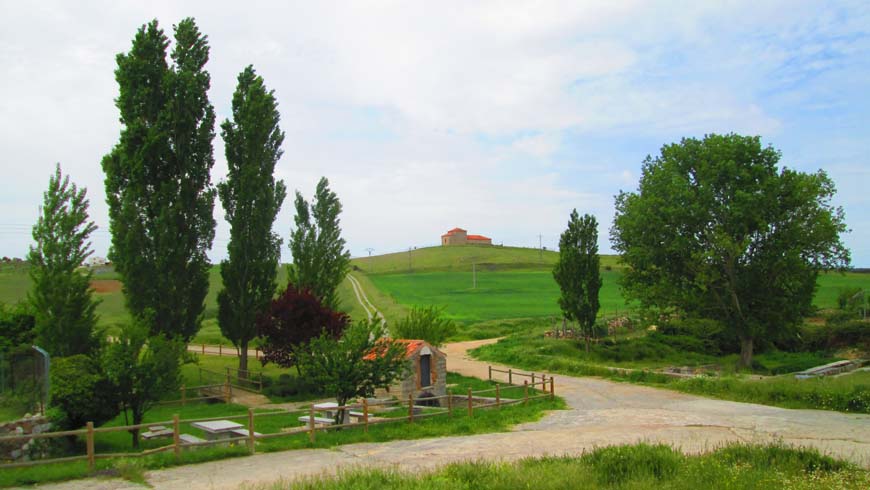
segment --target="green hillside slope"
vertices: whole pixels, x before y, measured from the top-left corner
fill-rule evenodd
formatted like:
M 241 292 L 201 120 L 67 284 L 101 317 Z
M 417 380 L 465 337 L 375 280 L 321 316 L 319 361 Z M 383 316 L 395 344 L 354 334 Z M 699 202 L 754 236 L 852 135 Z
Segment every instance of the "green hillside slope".
M 436 246 L 370 257 L 354 258 L 351 263 L 368 274 L 449 271 L 471 271 L 473 263 L 485 270 L 551 269 L 558 258 L 558 252 L 527 248 L 492 246 Z M 601 256 L 602 266 L 618 267 L 616 256 Z

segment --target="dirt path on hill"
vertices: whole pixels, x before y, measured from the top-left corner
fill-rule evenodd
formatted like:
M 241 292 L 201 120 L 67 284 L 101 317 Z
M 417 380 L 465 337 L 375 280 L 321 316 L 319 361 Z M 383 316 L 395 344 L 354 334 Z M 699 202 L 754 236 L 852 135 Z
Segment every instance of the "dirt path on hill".
M 352 444 L 330 449 L 287 451 L 148 472 L 145 476 L 155 488 L 187 490 L 212 489 L 238 489 L 242 484 L 268 483 L 278 479 L 333 472 L 340 468 L 366 466 L 393 467 L 408 470 L 431 468 L 450 462 L 472 459 L 517 459 L 529 456 L 577 454 L 598 446 L 646 441 L 669 443 L 688 453 L 702 452 L 732 441 L 761 442 L 781 441 L 790 444 L 816 447 L 822 451 L 870 468 L 870 416 L 813 410 L 791 410 L 759 405 L 708 399 L 670 391 L 591 378 L 577 378 L 555 375 L 556 393 L 566 399 L 570 409 L 551 412 L 539 421 L 518 425 L 512 432 L 379 443 Z M 446 348 L 449 370 L 486 379 L 488 364 L 470 359 L 466 351 L 493 340 L 448 344 Z M 90 479 L 41 487 L 61 490 L 111 490 L 141 488 L 123 481 Z
M 346 276 L 352 285 L 357 300 L 366 313 L 369 320 L 373 319 L 373 316 L 379 318 L 381 322 L 385 322 L 385 319 L 383 315 L 371 302 L 366 295 L 364 290 L 358 280 L 353 275 L 349 274 Z

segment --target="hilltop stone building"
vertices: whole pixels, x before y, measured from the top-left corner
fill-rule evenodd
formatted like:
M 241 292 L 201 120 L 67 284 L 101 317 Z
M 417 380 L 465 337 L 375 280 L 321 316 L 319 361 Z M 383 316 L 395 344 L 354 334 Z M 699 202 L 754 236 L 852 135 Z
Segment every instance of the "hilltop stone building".
M 406 347 L 406 358 L 409 363 L 408 375 L 388 388 L 376 390 L 375 397 L 385 397 L 394 396 L 402 400 L 406 400 L 410 394 L 416 400 L 426 393 L 436 396 L 446 396 L 446 355 L 436 348 L 425 341 L 419 340 L 395 339 Z
M 491 238 L 480 235 L 469 235 L 466 230 L 457 227 L 448 231 L 448 232 L 441 237 L 442 242 L 442 246 L 461 245 L 492 245 L 492 241 Z

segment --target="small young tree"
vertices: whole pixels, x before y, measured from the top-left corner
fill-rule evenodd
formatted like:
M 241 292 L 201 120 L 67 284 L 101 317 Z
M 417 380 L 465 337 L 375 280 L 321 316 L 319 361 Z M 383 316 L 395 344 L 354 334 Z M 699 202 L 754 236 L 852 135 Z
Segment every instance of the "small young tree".
M 560 255 L 553 272 L 556 282 L 560 285 L 561 294 L 559 301 L 564 317 L 569 320 L 576 320 L 585 338 L 586 352 L 590 350 L 590 339 L 594 331 L 595 320 L 600 307 L 599 294 L 602 283 L 600 275 L 600 261 L 597 244 L 597 221 L 595 217 L 587 214 L 580 218 L 575 208 L 571 213 L 567 230 L 560 236 Z
M 267 313 L 259 317 L 257 323 L 257 334 L 264 340 L 262 363 L 273 362 L 283 367 L 290 367 L 296 363 L 296 351 L 298 347 L 323 334 L 338 339 L 351 320 L 346 313 L 330 310 L 310 291 L 297 289 L 291 282 L 279 297 L 272 301 Z
M 301 375 L 315 384 L 323 387 L 325 393 L 334 395 L 339 406 L 344 405 L 350 400 L 358 396 L 367 397 L 372 396 L 377 388 L 385 388 L 404 375 L 408 365 L 405 355 L 406 349 L 404 345 L 385 338 L 386 331 L 378 320 L 362 321 L 347 328 L 341 338 L 337 339 L 325 333 L 313 339 L 303 348 L 298 349 L 298 364 L 301 369 Z M 342 415 L 338 410 L 335 419 L 336 423 L 342 423 Z
M 338 308 L 337 288 L 346 276 L 350 266 L 350 253 L 344 249 L 345 241 L 341 236 L 339 215 L 342 207 L 337 195 L 329 189 L 329 182 L 324 176 L 318 183 L 313 201 L 310 206 L 297 190 L 295 204 L 296 211 L 295 222 L 297 227 L 291 234 L 290 247 L 294 260 L 288 271 L 290 282 L 300 289 L 309 289 L 326 305 L 333 310 Z
M 425 307 L 413 307 L 407 316 L 394 323 L 391 328 L 394 338 L 424 340 L 433 345 L 441 347 L 447 338 L 456 333 L 457 328 L 454 321 L 443 316 L 443 308 L 432 306 Z
M 162 396 L 180 386 L 180 364 L 184 350 L 184 344 L 178 338 L 168 338 L 163 335 L 148 336 L 148 328 L 140 324 L 133 324 L 125 327 L 117 340 L 107 346 L 103 358 L 103 371 L 116 388 L 121 409 L 125 416 L 125 423 L 136 425 L 142 423 L 144 415 Z M 131 429 L 133 448 L 139 448 L 139 429 Z
M 60 357 L 82 354 L 91 354 L 98 345 L 98 339 L 95 333 L 96 318 L 95 309 L 98 302 L 93 298 L 90 285 L 91 275 L 89 270 L 79 271 L 85 259 L 91 255 L 89 236 L 97 227 L 88 217 L 89 202 L 86 198 L 86 189 L 79 189 L 62 175 L 59 163 L 44 195 L 39 218 L 31 233 L 36 244 L 31 246 L 28 257 L 32 287 L 27 297 L 36 315 L 37 342 L 53 356 Z
M 218 184 L 218 192 L 230 226 L 230 241 L 228 245 L 228 258 L 220 263 L 224 288 L 218 295 L 218 322 L 222 332 L 239 350 L 239 377 L 246 377 L 248 343 L 256 334 L 256 317 L 267 309 L 275 293 L 277 268 L 280 257 L 281 240 L 271 229 L 286 194 L 283 182 L 276 182 L 273 175 L 275 166 L 282 153 L 280 149 L 284 136 L 278 125 L 279 115 L 273 92 L 266 89 L 262 80 L 249 65 L 238 77 L 238 85 L 232 101 L 233 121 L 227 120 L 221 125 L 229 171 L 227 180 Z

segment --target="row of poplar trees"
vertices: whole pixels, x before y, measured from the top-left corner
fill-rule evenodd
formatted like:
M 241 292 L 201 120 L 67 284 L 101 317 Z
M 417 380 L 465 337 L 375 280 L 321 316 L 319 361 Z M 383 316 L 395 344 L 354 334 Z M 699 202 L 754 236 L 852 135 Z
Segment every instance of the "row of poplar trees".
M 220 264 L 224 288 L 218 294 L 218 320 L 223 334 L 239 348 L 241 376 L 247 368 L 247 346 L 255 336 L 255 317 L 267 308 L 275 293 L 281 240 L 271 229 L 287 193 L 284 183 L 274 178 L 275 166 L 281 156 L 284 137 L 274 94 L 250 65 L 241 72 L 232 100 L 232 117 L 220 125 L 228 167 L 227 179 L 213 186 L 209 175 L 214 164 L 213 149 L 215 114 L 207 95 L 211 78 L 205 67 L 209 57 L 208 39 L 189 17 L 174 26 L 175 41 L 168 65 L 166 57 L 169 40 L 155 20 L 138 30 L 129 53 L 117 55 L 116 79 L 121 90 L 116 101 L 123 127 L 117 145 L 102 159 L 113 243 L 109 256 L 123 280 L 126 303 L 136 322 L 146 325 L 151 335 L 161 335 L 189 342 L 200 328 L 209 281 L 207 253 L 214 239 L 213 205 L 218 196 L 231 229 L 227 258 Z M 312 223 L 308 205 L 298 192 L 296 225 L 291 244 L 295 262 L 289 273 L 296 287 L 317 290 L 325 301 L 334 303 L 334 289 L 347 272 L 348 257 L 337 224 L 341 206 L 324 177 L 319 184 L 312 208 L 316 223 Z M 315 277 L 319 270 L 306 256 L 316 254 L 308 249 L 322 234 L 335 250 L 329 278 Z M 297 234 L 304 243 L 296 250 Z

